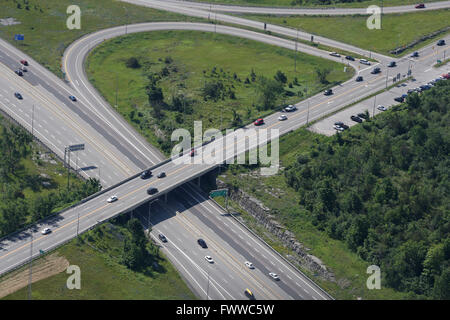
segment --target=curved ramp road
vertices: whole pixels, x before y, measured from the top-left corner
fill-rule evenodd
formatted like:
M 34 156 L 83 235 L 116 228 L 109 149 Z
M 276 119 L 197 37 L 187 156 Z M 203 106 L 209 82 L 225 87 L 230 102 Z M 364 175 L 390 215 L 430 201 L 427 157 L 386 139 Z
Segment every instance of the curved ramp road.
M 181 14 L 207 19 L 212 21 L 217 20 L 225 23 L 234 24 L 256 29 L 257 30 L 265 30 L 289 37 L 296 39 L 296 38 L 308 41 L 311 39 L 311 35 L 312 34 L 272 24 L 267 24 L 265 29 L 263 22 L 217 13 L 195 8 L 183 7 L 182 5 L 164 2 L 156 0 L 120 0 L 137 5 L 145 6 L 156 9 L 169 11 Z M 372 52 L 344 43 L 337 41 L 314 35 L 314 42 L 317 43 L 355 53 L 360 55 L 378 60 L 380 62 L 384 63 L 391 60 L 392 58 L 381 54 Z
M 362 8 L 316 8 L 286 7 L 251 6 L 237 5 L 213 4 L 205 2 L 166 0 L 165 3 L 192 8 L 206 10 L 214 12 L 244 13 L 253 14 L 291 15 L 350 15 L 357 14 L 366 15 L 366 8 L 369 6 Z M 400 13 L 435 10 L 441 9 L 450 8 L 450 1 L 443 1 L 439 2 L 435 2 L 425 3 L 425 8 L 421 9 L 415 9 L 415 4 L 399 6 L 385 7 L 383 9 L 383 13 Z M 420 4 L 420 0 L 416 1 Z

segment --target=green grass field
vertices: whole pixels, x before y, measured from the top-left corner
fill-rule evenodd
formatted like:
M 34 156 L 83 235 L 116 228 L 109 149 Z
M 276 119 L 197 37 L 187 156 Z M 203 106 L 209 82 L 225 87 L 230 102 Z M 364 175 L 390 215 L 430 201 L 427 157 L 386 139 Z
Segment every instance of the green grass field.
M 79 0 L 75 2 L 68 0 L 28 0 L 29 5 L 27 11 L 24 0 L 3 0 L 1 4 L 0 19 L 12 17 L 21 22 L 21 24 L 6 26 L 0 25 L 0 37 L 16 45 L 13 40 L 14 34 L 25 34 L 25 40 L 17 44 L 18 48 L 30 55 L 57 75 L 62 76 L 60 68 L 62 54 L 68 45 L 85 34 L 102 29 L 115 26 L 141 22 L 186 20 L 190 21 L 195 19 L 171 13 L 160 11 L 113 0 Z M 69 30 L 66 25 L 66 21 L 69 16 L 66 12 L 68 5 L 77 4 L 81 10 L 81 30 Z M 21 4 L 21 9 L 17 8 L 17 3 Z
M 389 51 L 401 46 L 406 45 L 423 36 L 442 29 L 449 26 L 450 16 L 450 9 L 433 11 L 398 14 L 389 14 L 383 15 L 382 22 L 382 29 L 378 29 L 369 30 L 366 25 L 367 17 L 361 16 L 323 16 L 319 17 L 307 16 L 294 16 L 286 17 L 255 15 L 245 15 L 245 17 L 266 22 L 300 29 L 307 32 L 343 42 L 365 49 L 385 54 L 390 54 Z M 439 36 L 434 39 L 419 43 L 414 48 L 407 50 L 403 53 L 410 52 L 439 38 Z
M 352 75 L 351 71 L 344 73 L 344 65 L 300 53 L 297 54 L 297 72 L 294 71 L 295 52 L 240 38 L 208 33 L 184 31 L 165 31 L 130 35 L 107 41 L 93 51 L 87 62 L 87 72 L 90 80 L 112 106 L 116 105 L 116 88 L 118 111 L 154 144 L 156 139 L 150 127 L 154 124 L 170 133 L 171 129 L 179 126 L 191 129 L 195 120 L 203 120 L 203 129 L 212 128 L 229 128 L 232 118 L 232 110 L 236 110 L 245 123 L 273 111 L 268 110 L 259 112 L 255 106 L 257 102 L 256 91 L 257 85 L 253 83 L 245 84 L 245 79 L 250 76 L 252 69 L 259 75 L 272 78 L 279 69 L 286 74 L 288 80 L 284 89 L 292 92 L 292 96 L 280 98 L 279 104 L 297 102 L 300 98 L 296 96 L 298 91 L 307 90 L 308 95 L 314 94 L 328 86 L 344 81 Z M 149 106 L 145 88 L 148 83 L 147 75 L 153 72 L 160 73 L 164 67 L 169 67 L 170 73 L 158 82 L 162 89 L 165 99 L 169 103 L 172 96 L 180 93 L 192 100 L 193 114 L 183 114 L 183 119 L 176 119 L 176 112 L 166 111 L 163 119 L 157 122 L 150 117 L 145 118 L 149 111 Z M 206 82 L 212 79 L 220 79 L 235 90 L 235 99 L 229 98 L 204 101 L 200 91 Z M 332 70 L 328 77 L 329 85 L 319 84 L 315 68 L 328 68 Z M 143 67 L 135 69 L 127 68 L 125 61 L 135 56 Z M 287 84 L 293 81 L 296 76 L 299 84 L 289 88 Z M 170 57 L 171 63 L 165 63 L 166 57 Z M 151 125 L 144 125 L 148 119 Z M 216 71 L 212 74 L 214 67 Z
M 177 272 L 165 257 L 160 254 L 157 268 L 147 268 L 146 272 L 138 272 L 132 271 L 119 263 L 121 250 L 123 245 L 124 228 L 119 225 L 107 223 L 82 235 L 85 243 L 79 244 L 76 239 L 56 250 L 59 256 L 65 257 L 71 265 L 76 265 L 80 267 L 81 275 L 81 290 L 69 290 L 66 286 L 66 282 L 69 275 L 64 272 L 55 275 L 32 284 L 32 296 L 33 300 L 124 300 L 190 300 L 195 298 Z M 4 300 L 23 300 L 28 298 L 28 288 L 26 287 L 5 297 Z
M 355 299 L 359 296 L 363 299 L 406 299 L 407 295 L 382 286 L 381 290 L 368 290 L 366 286 L 367 275 L 366 270 L 369 265 L 346 247 L 345 243 L 331 238 L 324 232 L 319 231 L 311 222 L 306 212 L 301 210 L 298 205 L 299 199 L 298 193 L 287 185 L 282 171 L 276 175 L 263 178 L 245 174 L 250 172 L 243 167 L 231 166 L 226 172 L 226 177 L 222 179 L 231 185 L 236 186 L 263 202 L 267 207 L 272 209 L 271 214 L 289 230 L 295 234 L 296 239 L 310 249 L 309 253 L 318 257 L 333 271 L 336 277 L 337 283 L 322 280 L 307 272 L 309 276 L 336 299 Z M 316 141 L 320 143 L 332 138 L 313 133 L 303 128 L 283 136 L 280 140 L 280 160 L 282 167 L 287 167 L 295 161 L 300 154 L 309 152 L 310 148 Z M 290 253 L 277 240 L 273 240 L 273 236 L 267 235 L 267 231 L 258 224 L 252 216 L 239 210 L 247 224 L 256 232 L 275 246 L 279 252 Z M 282 195 L 276 197 L 276 192 Z M 264 190 L 271 190 L 271 194 Z M 237 208 L 237 204 L 232 204 Z
M 296 0 L 194 0 L 200 2 L 204 2 L 216 4 L 246 5 L 249 6 L 276 6 L 285 7 L 283 6 L 292 7 L 303 7 L 307 8 L 312 7 L 349 7 L 347 8 L 356 7 L 367 7 L 370 5 L 377 5 L 381 6 L 381 0 L 370 0 L 350 2 L 343 3 L 339 1 L 330 0 L 328 4 L 318 4 L 314 2 L 316 1 L 306 0 L 300 1 L 303 5 L 295 4 Z M 424 0 L 420 1 L 414 0 L 384 0 L 383 3 L 384 6 L 390 6 L 413 5 L 419 3 L 435 2 L 440 1 L 446 1 L 444 0 Z

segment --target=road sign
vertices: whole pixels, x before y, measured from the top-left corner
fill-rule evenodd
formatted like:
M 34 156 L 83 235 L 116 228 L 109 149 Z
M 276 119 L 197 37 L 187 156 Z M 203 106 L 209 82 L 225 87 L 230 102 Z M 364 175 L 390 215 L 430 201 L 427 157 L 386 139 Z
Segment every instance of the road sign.
M 314 36 L 312 34 L 311 36 L 311 42 L 315 41 L 314 40 Z
M 85 146 L 85 144 L 79 144 L 77 145 L 70 145 L 68 148 L 69 152 L 70 150 L 71 152 L 84 150 Z
M 41 249 L 39 250 L 40 254 L 44 254 L 45 253 L 44 250 Z
M 14 36 L 14 40 L 24 40 L 24 34 L 15 34 Z
M 228 189 L 218 189 L 220 190 L 215 190 L 210 192 L 210 197 L 213 198 L 219 196 L 226 196 L 228 191 Z

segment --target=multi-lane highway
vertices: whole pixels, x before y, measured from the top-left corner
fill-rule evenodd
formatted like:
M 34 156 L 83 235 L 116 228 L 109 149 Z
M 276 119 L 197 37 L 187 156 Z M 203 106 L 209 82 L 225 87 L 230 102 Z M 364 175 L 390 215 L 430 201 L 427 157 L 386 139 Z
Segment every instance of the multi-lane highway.
M 287 15 L 352 15 L 356 14 L 363 15 L 367 14 L 367 8 L 368 6 L 360 8 L 340 8 L 334 7 L 312 8 L 290 7 L 279 7 L 257 6 L 231 5 L 217 4 L 205 2 L 186 1 L 174 0 L 165 0 L 164 2 L 168 4 L 192 8 L 207 10 L 213 12 L 243 13 L 256 14 Z M 383 13 L 399 13 L 434 10 L 449 8 L 450 6 L 450 1 L 440 1 L 434 2 L 425 3 L 425 8 L 420 9 L 416 9 L 414 4 L 408 5 L 385 7 L 383 9 Z
M 215 299 L 239 299 L 245 297 L 243 291 L 248 288 L 255 292 L 256 298 L 271 299 L 324 299 L 329 298 L 324 292 L 272 251 L 202 194 L 196 186 L 182 184 L 215 167 L 214 163 L 192 163 L 202 157 L 202 148 L 198 148 L 198 155 L 192 158 L 188 154 L 178 159 L 185 160 L 179 164 L 172 160 L 155 169 L 153 177 L 147 180 L 133 179 L 112 190 L 63 213 L 53 219 L 0 242 L 0 274 L 12 269 L 26 260 L 29 254 L 30 233 L 33 233 L 33 252 L 36 257 L 40 249 L 48 250 L 100 222 L 136 207 L 176 188 L 166 204 L 162 199 L 151 207 L 150 219 L 153 225 L 152 235 L 156 237 L 162 231 L 170 241 L 162 245 L 165 252 L 200 298 L 207 295 Z M 109 185 L 162 160 L 162 156 L 150 146 L 102 100 L 86 79 L 82 62 L 88 50 L 101 41 L 124 33 L 124 27 L 117 27 L 86 36 L 69 47 L 64 56 L 63 63 L 70 86 L 63 83 L 31 59 L 5 43 L 0 42 L 1 53 L 0 58 L 2 92 L 0 98 L 2 109 L 11 114 L 26 128 L 30 130 L 31 122 L 30 116 L 33 104 L 40 107 L 35 116 L 36 135 L 59 155 L 67 143 L 87 143 L 89 148 L 85 155 L 81 154 L 79 161 L 84 161 L 87 166 L 95 166 L 103 161 L 102 183 Z M 353 78 L 335 89 L 332 96 L 318 95 L 298 104 L 298 111 L 288 114 L 288 120 L 279 122 L 278 113 L 266 118 L 264 128 L 279 129 L 280 134 L 288 132 L 341 107 L 379 90 L 397 73 L 406 74 L 407 68 L 412 68 L 414 74 L 425 74 L 431 65 L 447 46 L 437 49 L 430 46 L 421 51 L 421 57 L 412 62 L 407 58 L 400 59 L 396 68 L 388 69 L 385 65 L 390 58 L 381 58 L 382 73 L 373 76 L 370 72 L 375 65 L 362 68 L 358 73 L 364 77 L 363 83 L 356 83 Z M 183 29 L 225 33 L 292 49 L 296 48 L 296 42 L 246 30 L 209 24 L 167 23 L 150 23 L 127 26 L 128 32 L 137 32 L 172 29 Z M 11 71 L 18 67 L 18 61 L 24 57 L 30 61 L 30 71 L 21 79 Z M 231 150 L 237 142 L 224 145 L 225 139 L 218 139 L 207 146 L 215 146 L 217 150 Z M 299 50 L 329 59 L 337 59 L 309 46 L 299 47 Z M 14 90 L 20 90 L 24 97 L 21 105 L 10 106 Z M 200 237 L 207 241 L 209 249 L 201 249 L 195 241 Z M 151 186 L 159 188 L 159 193 L 153 196 L 146 195 L 146 189 Z M 268 275 L 268 271 L 278 273 L 282 281 L 275 282 Z M 120 200 L 111 204 L 105 200 L 114 193 Z M 54 231 L 48 235 L 41 235 L 39 231 L 48 226 Z M 250 135 L 257 135 L 252 124 L 244 128 Z M 251 261 L 257 269 L 249 270 L 243 263 L 247 260 Z M 203 257 L 208 254 L 212 256 L 216 263 L 210 265 Z M 162 171 L 168 174 L 166 178 L 158 179 L 154 176 Z M 74 103 L 67 98 L 71 93 L 78 97 L 78 101 Z M 63 133 L 66 126 L 72 131 Z M 212 159 L 211 155 L 204 154 L 206 159 Z M 59 141 L 66 134 L 68 139 Z M 93 173 L 85 169 L 83 174 Z M 147 222 L 143 214 L 143 223 Z

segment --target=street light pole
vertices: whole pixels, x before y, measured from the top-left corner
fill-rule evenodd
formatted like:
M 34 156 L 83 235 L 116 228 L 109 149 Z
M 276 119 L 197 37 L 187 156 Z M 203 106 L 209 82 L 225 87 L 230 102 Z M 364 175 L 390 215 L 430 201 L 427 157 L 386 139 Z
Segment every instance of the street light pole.
M 376 97 L 376 94 L 374 97 L 373 113 L 373 118 L 375 114 Z

